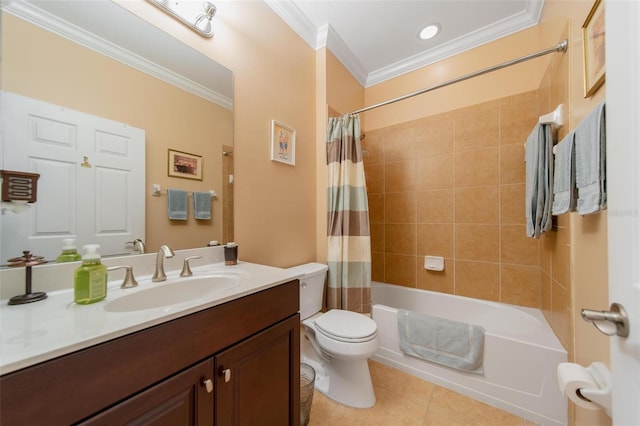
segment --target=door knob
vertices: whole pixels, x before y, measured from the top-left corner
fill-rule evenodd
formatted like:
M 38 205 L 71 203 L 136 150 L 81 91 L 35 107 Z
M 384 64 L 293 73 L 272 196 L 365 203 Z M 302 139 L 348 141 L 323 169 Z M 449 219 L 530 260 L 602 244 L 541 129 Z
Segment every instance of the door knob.
M 623 306 L 617 303 L 612 303 L 609 311 L 599 311 L 587 309 L 582 309 L 581 314 L 583 319 L 588 322 L 592 322 L 597 329 L 604 334 L 611 336 L 616 335 L 620 337 L 627 337 L 629 334 L 629 322 L 627 313 Z

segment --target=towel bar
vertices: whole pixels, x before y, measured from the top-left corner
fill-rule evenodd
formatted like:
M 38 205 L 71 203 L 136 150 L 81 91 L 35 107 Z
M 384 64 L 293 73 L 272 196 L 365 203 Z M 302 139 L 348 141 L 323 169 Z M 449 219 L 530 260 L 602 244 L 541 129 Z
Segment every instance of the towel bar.
M 162 195 L 166 195 L 166 190 L 162 190 L 160 185 L 158 184 L 152 184 L 152 191 L 151 195 L 157 197 L 161 196 Z M 215 190 L 209 190 L 210 196 L 211 194 L 212 199 L 214 199 L 218 196 Z M 188 195 L 193 195 L 193 192 L 189 192 Z
M 563 123 L 563 115 L 564 109 L 563 104 L 559 104 L 554 111 L 539 117 L 539 124 L 552 124 L 557 128 L 562 127 Z

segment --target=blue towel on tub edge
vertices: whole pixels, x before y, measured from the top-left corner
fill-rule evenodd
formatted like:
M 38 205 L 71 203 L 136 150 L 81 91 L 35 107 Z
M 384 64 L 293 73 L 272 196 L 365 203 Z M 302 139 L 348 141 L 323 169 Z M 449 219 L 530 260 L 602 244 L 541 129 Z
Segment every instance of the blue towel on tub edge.
M 479 326 L 473 325 L 403 310 L 398 310 L 398 327 L 400 348 L 405 354 L 420 358 L 463 371 L 478 374 L 483 374 L 484 340 L 484 329 Z

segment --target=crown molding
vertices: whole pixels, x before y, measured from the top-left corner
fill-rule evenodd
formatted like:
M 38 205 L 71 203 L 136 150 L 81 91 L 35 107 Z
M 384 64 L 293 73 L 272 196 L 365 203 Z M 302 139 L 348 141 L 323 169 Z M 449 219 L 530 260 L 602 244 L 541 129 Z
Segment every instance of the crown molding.
M 4 11 L 76 43 L 159 79 L 230 110 L 233 110 L 233 100 L 180 75 L 172 71 L 93 34 L 36 7 L 28 3 L 17 0 L 3 5 Z

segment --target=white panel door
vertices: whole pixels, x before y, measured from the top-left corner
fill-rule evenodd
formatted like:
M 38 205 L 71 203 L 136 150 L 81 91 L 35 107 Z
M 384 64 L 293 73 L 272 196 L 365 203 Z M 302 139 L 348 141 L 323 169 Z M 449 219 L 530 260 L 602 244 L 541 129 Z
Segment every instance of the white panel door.
M 52 260 L 60 253 L 63 238 L 75 238 L 79 248 L 86 244 L 101 244 L 100 254 L 122 254 L 132 252 L 125 242 L 139 238 L 144 239 L 144 227 L 145 131 L 127 125 L 7 92 L 2 92 L 2 111 L 5 130 L 4 136 L 3 169 L 39 173 L 37 201 L 27 213 L 17 214 L 6 212 L 0 218 L 2 237 L 2 263 L 26 249 Z
M 94 178 L 88 180 L 93 186 L 87 190 L 95 194 L 91 208 L 95 220 L 91 223 L 80 221 L 83 226 L 92 226 L 92 228 L 79 230 L 83 235 L 91 235 L 91 240 L 101 245 L 101 253 L 115 254 L 131 252 L 131 247 L 124 244 L 137 238 L 144 239 L 145 216 L 144 195 L 145 168 L 144 164 L 145 136 L 144 131 L 119 123 L 110 121 L 97 117 L 90 117 L 92 123 L 88 128 L 92 130 L 87 139 L 91 144 L 87 149 L 93 153 L 88 160 L 92 167 L 83 169 L 92 171 Z M 81 201 L 78 206 L 83 209 Z
M 609 303 L 617 302 L 624 306 L 629 316 L 630 327 L 628 338 L 613 336 L 610 342 L 613 391 L 612 417 L 614 426 L 640 425 L 640 406 L 637 401 L 640 394 L 640 261 L 640 160 L 640 3 L 636 1 L 606 1 L 606 29 L 607 151 L 608 228 L 609 236 Z M 599 309 L 609 309 L 605 301 Z

